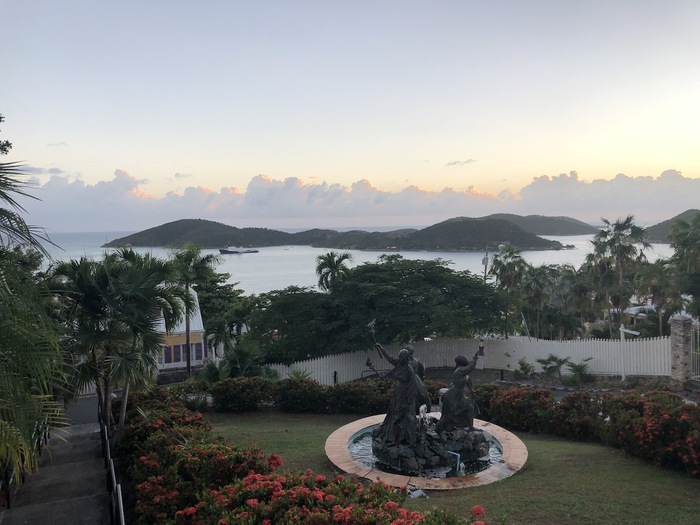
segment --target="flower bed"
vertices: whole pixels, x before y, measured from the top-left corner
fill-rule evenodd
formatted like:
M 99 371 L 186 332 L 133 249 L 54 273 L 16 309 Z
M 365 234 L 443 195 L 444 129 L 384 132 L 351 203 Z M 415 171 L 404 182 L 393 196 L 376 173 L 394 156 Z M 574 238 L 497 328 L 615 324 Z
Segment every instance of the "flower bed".
M 143 400 L 146 410 L 131 411 L 132 423 L 119 437 L 119 450 L 131 459 L 129 471 L 135 485 L 137 520 L 138 524 L 244 524 L 289 524 L 298 523 L 321 524 L 409 525 L 414 524 L 439 525 L 458 525 L 473 522 L 438 510 L 421 513 L 407 510 L 402 504 L 406 496 L 405 492 L 379 482 L 370 483 L 341 476 L 331 479 L 310 472 L 277 472 L 283 461 L 275 454 L 265 455 L 256 447 L 241 449 L 221 441 L 211 440 L 210 429 L 203 421 L 200 414 L 189 410 L 179 404 L 175 398 L 165 399 L 159 401 Z M 483 512 L 473 518 L 482 523 Z

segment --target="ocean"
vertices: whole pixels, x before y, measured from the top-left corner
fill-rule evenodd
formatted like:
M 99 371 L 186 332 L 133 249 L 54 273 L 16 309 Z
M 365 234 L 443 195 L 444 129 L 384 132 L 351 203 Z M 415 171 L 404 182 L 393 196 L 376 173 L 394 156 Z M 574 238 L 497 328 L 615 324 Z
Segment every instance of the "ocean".
M 248 295 L 283 289 L 289 286 L 311 287 L 317 285 L 317 277 L 315 273 L 316 257 L 331 251 L 326 248 L 316 248 L 305 246 L 282 246 L 278 247 L 259 248 L 258 253 L 222 255 L 216 271 L 231 274 L 230 282 L 234 283 Z M 105 243 L 134 232 L 93 232 L 89 233 L 50 233 L 51 240 L 58 246 L 45 245 L 53 260 L 69 260 L 84 257 L 99 259 L 107 249 L 100 247 Z M 578 268 L 591 250 L 592 235 L 576 236 L 546 236 L 545 238 L 559 241 L 565 245 L 573 245 L 574 249 L 555 251 L 523 251 L 522 256 L 530 264 L 536 266 L 543 264 L 571 264 Z M 466 270 L 480 276 L 484 275 L 484 252 L 395 252 L 407 259 L 424 260 L 433 260 L 437 258 L 452 262 L 448 267 L 459 271 Z M 334 250 L 349 252 L 352 256 L 351 267 L 367 262 L 376 262 L 378 257 L 385 252 L 350 250 Z M 669 257 L 673 252 L 668 244 L 653 244 L 651 249 L 646 255 L 650 262 L 662 257 Z M 148 253 L 166 259 L 172 250 L 160 248 L 134 248 L 141 253 Z M 219 254 L 218 250 L 203 250 L 203 253 Z M 489 252 L 489 265 L 493 255 Z

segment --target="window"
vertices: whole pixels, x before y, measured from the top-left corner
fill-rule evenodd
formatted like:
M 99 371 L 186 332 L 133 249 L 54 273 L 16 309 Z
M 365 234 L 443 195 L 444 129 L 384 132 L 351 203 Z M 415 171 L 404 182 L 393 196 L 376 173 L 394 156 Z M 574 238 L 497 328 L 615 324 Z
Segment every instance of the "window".
M 173 358 L 173 362 L 181 362 L 181 346 L 184 346 L 182 345 L 174 345 L 173 347 L 174 353 Z
M 164 346 L 163 349 L 164 362 L 167 364 L 172 363 L 172 350 L 170 346 Z
M 201 361 L 203 359 L 202 350 L 202 343 L 195 343 L 194 348 L 195 346 L 195 360 Z

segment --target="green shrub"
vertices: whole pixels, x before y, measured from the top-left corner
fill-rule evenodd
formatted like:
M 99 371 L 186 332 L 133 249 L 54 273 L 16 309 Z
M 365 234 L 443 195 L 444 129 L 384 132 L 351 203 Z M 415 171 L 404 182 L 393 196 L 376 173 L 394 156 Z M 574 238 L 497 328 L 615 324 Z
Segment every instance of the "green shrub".
M 571 376 L 564 378 L 564 384 L 572 384 L 576 385 L 582 383 L 592 383 L 595 379 L 588 369 L 588 362 L 594 358 L 590 357 L 585 359 L 584 359 L 579 363 L 570 363 L 566 365 L 571 372 Z
M 492 422 L 512 430 L 539 432 L 546 432 L 549 426 L 549 422 L 554 404 L 554 396 L 549 389 L 523 387 L 494 390 L 490 405 Z
M 369 415 L 385 413 L 389 404 L 393 387 L 393 382 L 385 380 L 364 380 L 337 384 L 325 389 L 328 407 L 331 412 Z
M 579 441 L 593 442 L 600 441 L 601 430 L 603 421 L 600 414 L 600 404 L 599 400 L 592 398 L 588 392 L 574 392 L 566 395 L 560 402 L 555 404 L 550 422 L 552 433 L 558 436 Z
M 525 379 L 531 377 L 534 372 L 534 365 L 527 362 L 526 358 L 522 358 L 518 360 L 518 368 L 513 371 L 513 379 Z
M 479 408 L 479 414 L 477 417 L 485 421 L 492 421 L 491 406 L 492 397 L 495 393 L 504 389 L 502 386 L 494 384 L 479 384 L 474 386 L 477 404 Z
M 329 411 L 327 390 L 328 388 L 311 379 L 297 379 L 289 378 L 275 382 L 274 391 L 274 397 L 275 403 L 283 412 L 302 412 L 325 413 Z
M 273 381 L 259 377 L 239 377 L 235 378 L 228 378 L 214 384 L 211 389 L 215 409 L 220 412 L 245 412 L 257 410 L 263 403 L 267 403 L 272 399 L 273 387 Z
M 451 383 L 449 381 L 429 380 L 425 380 L 424 384 L 427 390 L 432 403 L 434 404 L 438 404 L 440 400 L 440 396 L 439 391 L 443 388 L 449 388 Z

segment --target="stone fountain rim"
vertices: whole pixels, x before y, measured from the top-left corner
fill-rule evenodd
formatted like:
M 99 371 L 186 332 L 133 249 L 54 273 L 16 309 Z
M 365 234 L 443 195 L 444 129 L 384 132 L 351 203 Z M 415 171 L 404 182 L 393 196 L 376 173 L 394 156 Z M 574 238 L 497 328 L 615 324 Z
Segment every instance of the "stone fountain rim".
M 373 481 L 381 481 L 391 486 L 415 490 L 448 490 L 468 488 L 489 484 L 511 476 L 521 469 L 526 463 L 528 455 L 527 449 L 522 441 L 512 433 L 494 424 L 478 419 L 473 420 L 475 427 L 483 430 L 492 436 L 500 443 L 502 450 L 501 461 L 482 471 L 461 477 L 441 478 L 427 478 L 389 473 L 374 469 L 355 460 L 347 447 L 355 435 L 371 427 L 382 423 L 386 414 L 380 414 L 357 420 L 337 429 L 326 440 L 325 451 L 328 458 L 337 468 L 349 474 Z M 429 413 L 434 417 L 439 418 L 441 413 Z

